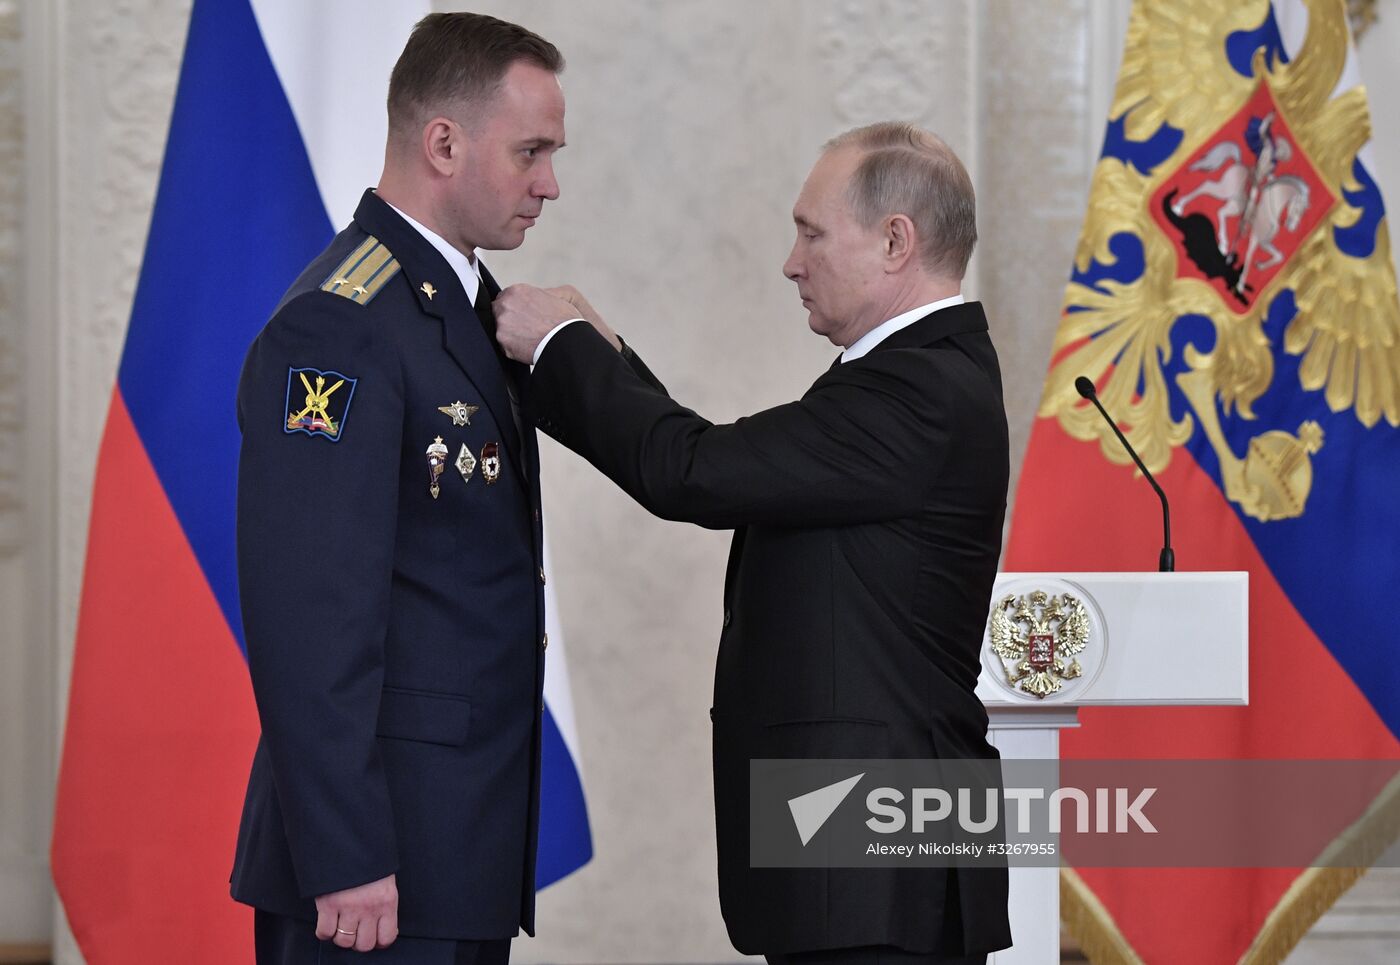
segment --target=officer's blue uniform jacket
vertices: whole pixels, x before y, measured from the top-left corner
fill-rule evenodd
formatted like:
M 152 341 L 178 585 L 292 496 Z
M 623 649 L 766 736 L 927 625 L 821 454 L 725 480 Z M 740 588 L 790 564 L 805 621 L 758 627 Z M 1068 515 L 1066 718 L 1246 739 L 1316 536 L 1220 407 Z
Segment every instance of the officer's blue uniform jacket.
M 542 691 L 545 646 L 537 448 L 527 398 L 518 397 L 523 435 L 517 428 L 508 383 L 524 381 L 514 363 L 503 365 L 452 268 L 428 242 L 373 192 L 366 192 L 351 223 L 293 285 L 246 356 L 237 402 L 242 435 L 237 514 L 239 580 L 250 670 L 262 725 L 239 832 L 231 892 L 237 900 L 276 913 L 314 919 L 314 897 L 397 874 L 402 935 L 489 940 L 533 931 Z

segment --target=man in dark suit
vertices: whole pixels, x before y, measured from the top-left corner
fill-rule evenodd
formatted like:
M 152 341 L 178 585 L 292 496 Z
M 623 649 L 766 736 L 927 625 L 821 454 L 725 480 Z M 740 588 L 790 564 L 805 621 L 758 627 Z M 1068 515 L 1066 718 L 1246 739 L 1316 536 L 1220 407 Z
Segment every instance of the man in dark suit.
M 513 358 L 535 362 L 529 390 L 541 427 L 594 464 L 655 515 L 736 530 L 728 566 L 712 715 L 721 906 L 735 948 L 782 963 L 970 963 L 1010 944 L 1005 869 L 756 869 L 748 866 L 748 760 L 758 758 L 996 758 L 986 739 L 987 716 L 975 693 L 981 640 L 998 560 L 1008 478 L 1008 440 L 997 361 L 981 306 L 963 301 L 959 286 L 976 239 L 974 194 L 965 169 L 941 140 L 907 124 L 880 124 L 846 133 L 826 146 L 793 209 L 798 238 L 783 271 L 796 283 L 812 328 L 845 350 L 800 400 L 726 425 L 713 425 L 638 376 L 598 314 L 572 289 L 510 288 L 496 302 L 501 343 Z
M 390 79 L 387 160 L 378 189 L 366 192 L 351 223 L 292 286 L 247 355 L 237 402 L 243 436 L 238 487 L 239 579 L 251 675 L 262 725 L 238 838 L 231 893 L 254 908 L 258 962 L 281 964 L 368 958 L 387 963 L 503 963 L 519 927 L 532 934 L 545 646 L 538 458 L 522 366 L 504 360 L 496 343 L 491 301 L 499 289 L 475 251 L 516 248 L 557 188 L 551 159 L 564 140 L 563 60 L 553 45 L 517 25 L 469 14 L 432 14 L 417 25 Z

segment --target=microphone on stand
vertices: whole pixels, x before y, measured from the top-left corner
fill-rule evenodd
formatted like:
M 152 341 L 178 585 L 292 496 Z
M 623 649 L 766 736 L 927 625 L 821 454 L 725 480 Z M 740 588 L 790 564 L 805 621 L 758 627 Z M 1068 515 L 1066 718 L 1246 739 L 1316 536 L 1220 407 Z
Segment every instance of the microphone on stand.
M 1075 387 L 1079 394 L 1094 405 L 1109 425 L 1125 449 L 1144 476 L 1156 492 L 1162 505 L 1164 536 L 1164 544 L 1159 556 L 1159 572 L 1173 572 L 1175 568 L 1175 559 L 1170 540 L 1170 517 L 1167 497 L 1155 479 L 1145 466 L 1133 448 L 1098 399 L 1094 383 L 1086 377 L 1082 376 L 1075 379 Z

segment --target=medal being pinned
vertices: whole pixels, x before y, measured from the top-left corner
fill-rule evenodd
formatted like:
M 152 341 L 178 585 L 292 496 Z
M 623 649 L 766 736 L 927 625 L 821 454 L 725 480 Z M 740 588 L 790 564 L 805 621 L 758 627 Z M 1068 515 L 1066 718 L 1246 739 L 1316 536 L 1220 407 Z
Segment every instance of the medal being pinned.
M 433 498 L 437 499 L 440 494 L 439 480 L 446 466 L 449 451 L 440 435 L 427 448 L 426 453 L 428 465 L 430 485 L 429 489 Z

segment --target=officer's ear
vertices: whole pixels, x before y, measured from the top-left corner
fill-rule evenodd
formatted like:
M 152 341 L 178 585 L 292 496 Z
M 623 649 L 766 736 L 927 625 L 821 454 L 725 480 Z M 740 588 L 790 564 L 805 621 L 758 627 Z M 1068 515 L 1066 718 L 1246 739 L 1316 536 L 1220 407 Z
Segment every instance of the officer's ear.
M 446 176 L 453 174 L 458 165 L 463 147 L 463 133 L 460 125 L 446 117 L 438 116 L 427 122 L 422 133 L 422 152 L 428 163 L 440 174 Z

